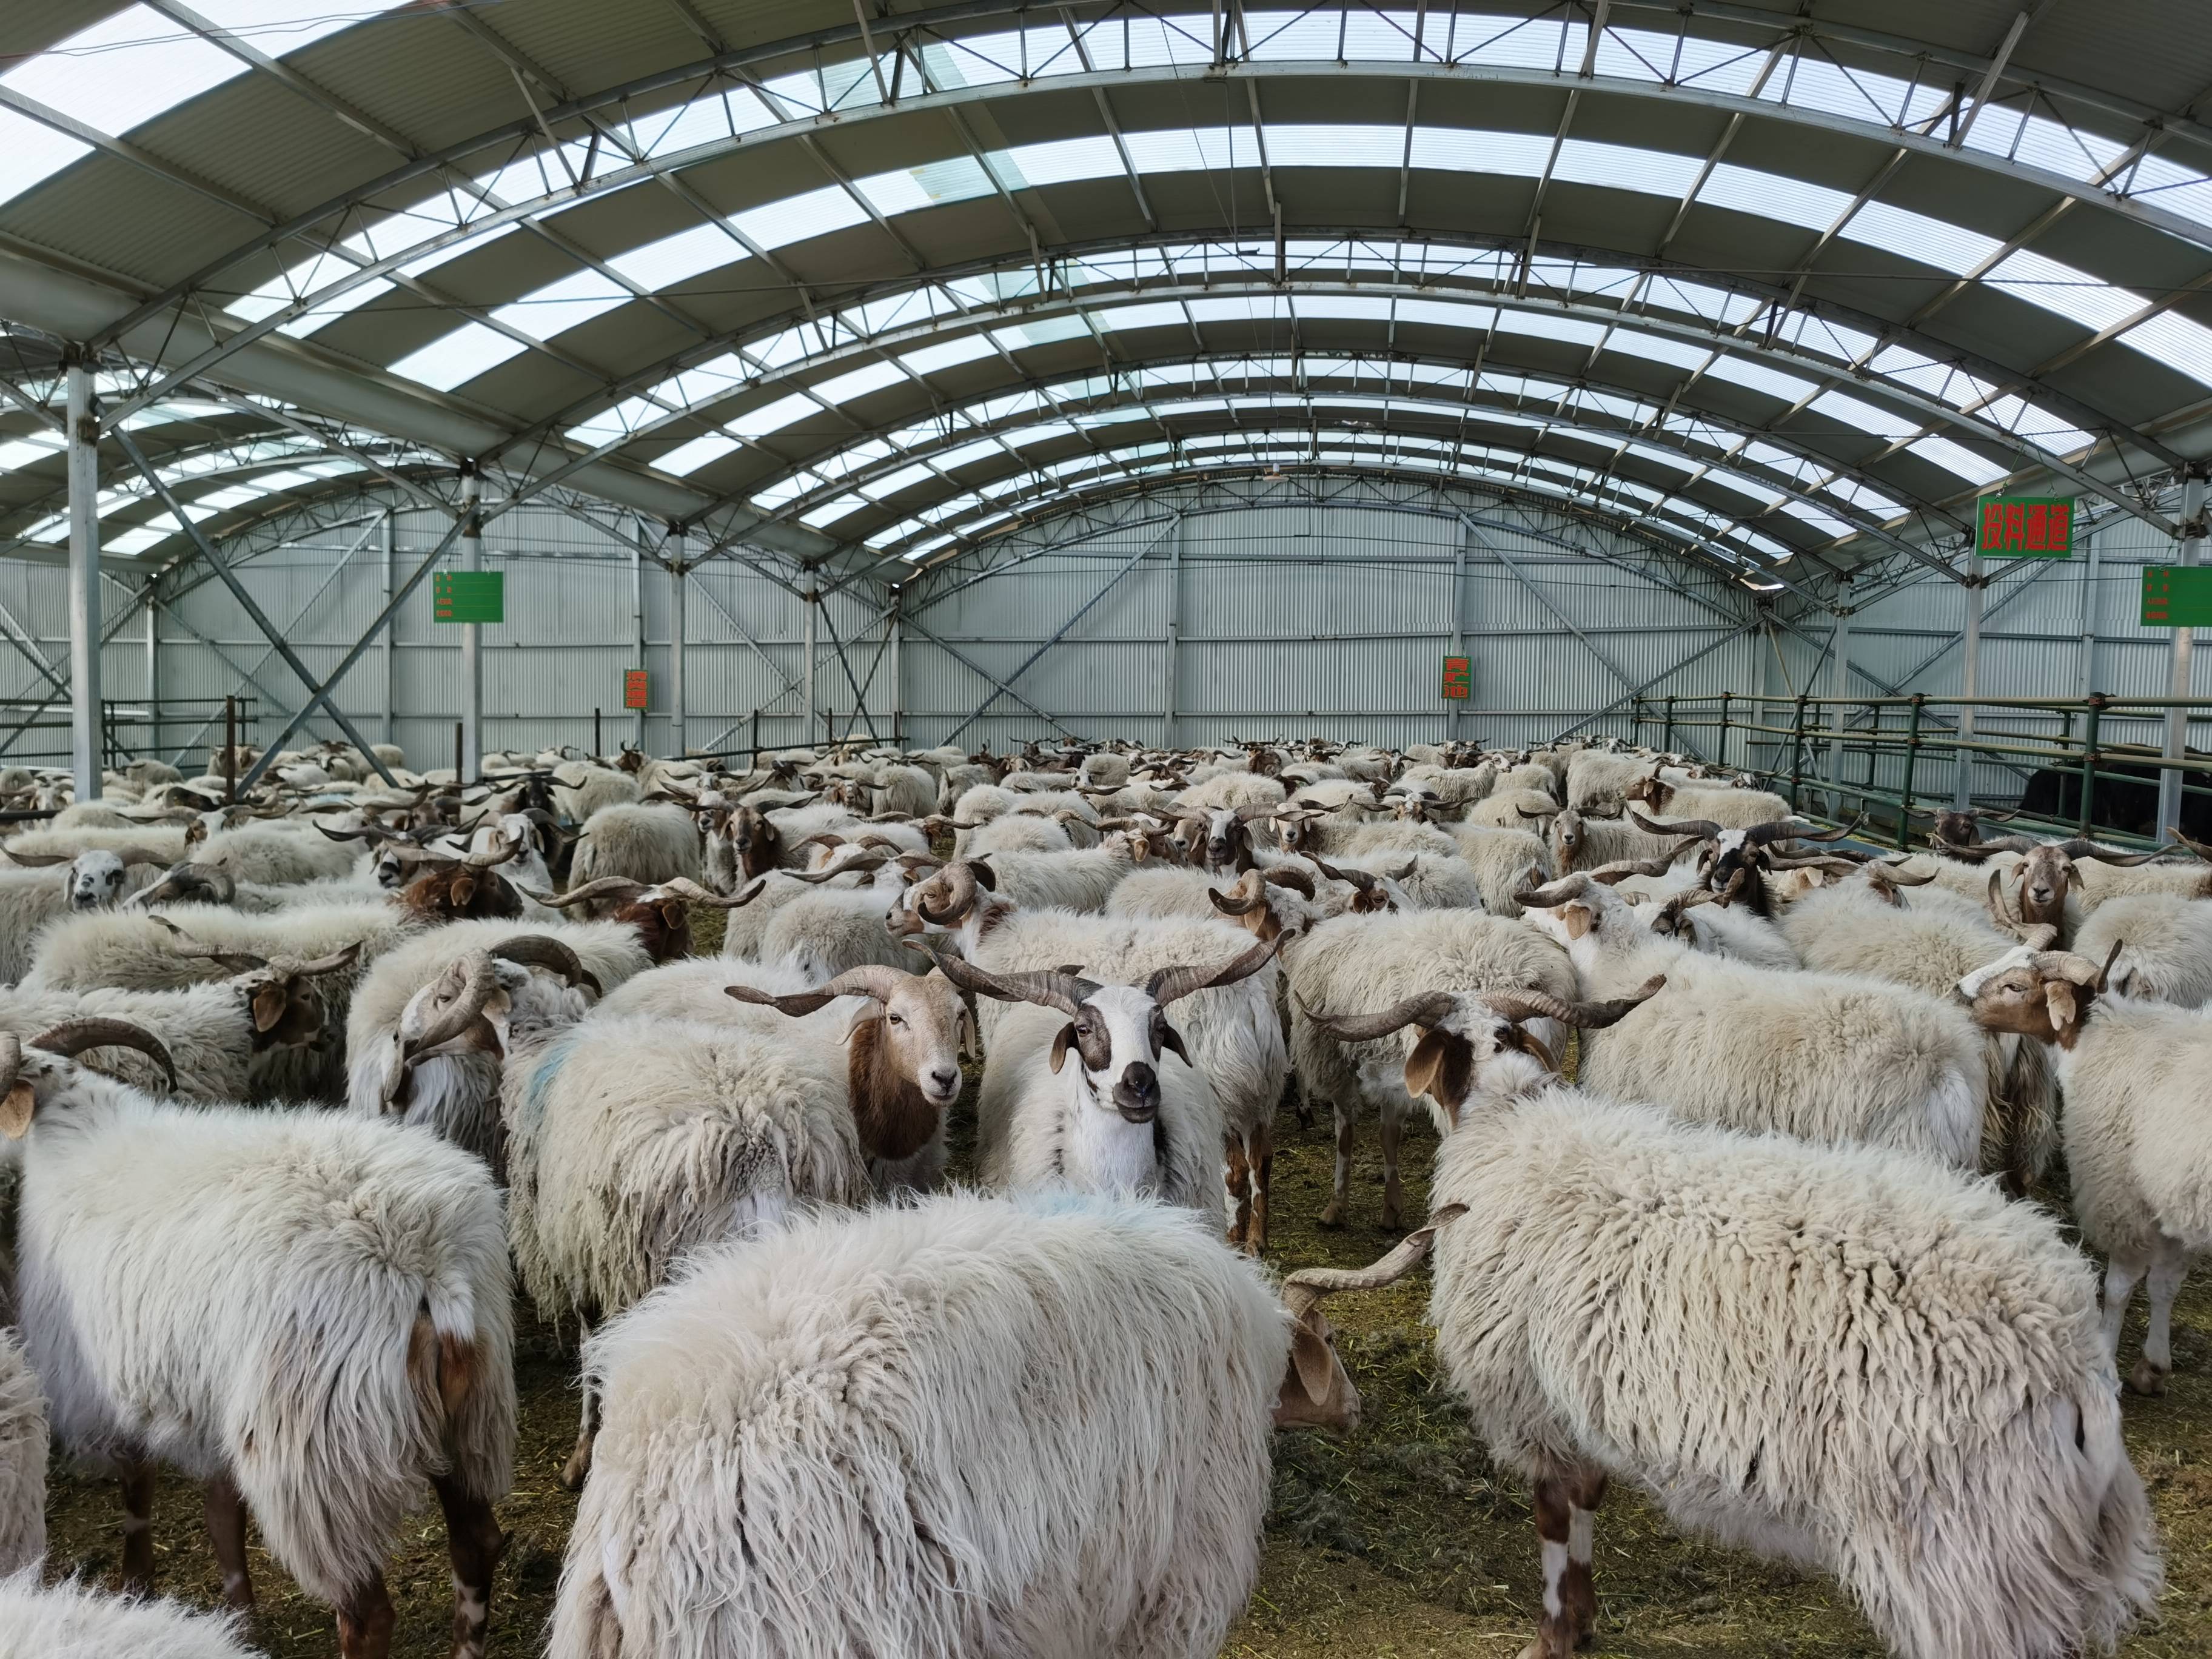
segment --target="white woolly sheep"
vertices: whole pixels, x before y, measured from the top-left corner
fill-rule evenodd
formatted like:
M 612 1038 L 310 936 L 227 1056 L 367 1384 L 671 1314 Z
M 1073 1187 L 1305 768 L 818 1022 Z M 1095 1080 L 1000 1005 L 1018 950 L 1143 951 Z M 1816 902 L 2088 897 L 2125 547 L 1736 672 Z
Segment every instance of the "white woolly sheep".
M 35 1569 L 46 1552 L 45 1507 L 49 1442 L 43 1389 L 9 1330 L 0 1326 L 0 1579 L 26 1568 Z
M 2212 998 L 2212 900 L 2184 898 L 2169 893 L 2146 891 L 2110 896 L 2095 904 L 2073 937 L 2072 950 L 2084 957 L 2101 963 L 2116 945 L 2120 948 L 2111 974 L 2112 988 L 2123 995 L 2198 1009 Z
M 1957 988 L 1983 1026 L 2051 1045 L 2065 1102 L 2063 1126 L 2074 1214 L 2084 1241 L 2108 1258 L 2102 1303 L 2105 1352 L 2114 1357 L 2135 1286 L 2148 1274 L 2148 1334 L 2129 1382 L 2138 1394 L 2161 1395 L 2172 1368 L 2172 1309 L 2191 1265 L 2212 1247 L 2212 1158 L 2206 1150 L 2207 1078 L 2212 1078 L 2212 1014 L 2111 994 L 2106 989 L 2109 967 L 2078 955 L 2021 945 L 2004 959 L 1963 979 Z
M 73 1581 L 48 1587 L 41 1584 L 36 1570 L 27 1570 L 12 1577 L 0 1578 L 0 1659 L 258 1659 L 258 1653 L 240 1641 L 237 1618 L 189 1610 L 170 1601 L 143 1601 L 100 1594 Z
M 1622 810 L 1626 790 L 1651 772 L 1653 761 L 1640 753 L 1615 754 L 1585 748 L 1571 754 L 1567 760 L 1565 778 L 1565 805 L 1583 813 L 1613 813 Z
M 342 878 L 350 875 L 360 860 L 359 848 L 352 842 L 333 842 L 304 823 L 257 823 L 215 832 L 191 851 L 191 863 L 222 872 L 236 881 L 278 885 Z
M 1434 1322 L 1443 1369 L 1493 1455 L 1533 1486 L 1545 1589 L 1534 1659 L 1568 1659 L 1594 1631 L 1594 1517 L 1609 1477 L 1639 1486 L 1683 1528 L 1833 1572 L 1900 1659 L 2053 1659 L 2106 1647 L 2154 1601 L 2162 1574 L 2149 1507 L 2123 1441 L 2111 1361 L 2099 1346 L 2094 1276 L 2047 1214 L 1911 1154 L 1694 1127 L 1560 1085 L 1525 1048 L 1525 1021 L 1559 1006 L 1510 994 L 1431 1012 L 1407 1074 L 1452 1122 L 1433 1181 Z M 1374 1282 L 1372 1274 L 1293 1274 L 1291 1280 Z M 1633 1003 L 1601 1004 L 1598 1024 Z
M 1547 821 L 1561 809 L 1553 797 L 1540 791 L 1528 789 L 1508 789 L 1501 787 L 1488 796 L 1471 805 L 1463 821 L 1469 824 L 1496 829 L 1544 829 Z
M 1522 896 L 1532 922 L 1566 948 L 1586 998 L 1616 998 L 1658 975 L 1668 978 L 1666 992 L 1584 1047 L 1578 1079 L 1595 1091 L 1617 1098 L 1647 1099 L 1685 1119 L 1830 1143 L 1868 1142 L 1913 1152 L 1969 1170 L 1978 1165 L 1987 1102 L 1987 1067 L 1981 1036 L 1958 1008 L 1899 985 L 1839 975 L 1779 975 L 1700 952 L 1652 933 L 1613 890 L 1578 873 Z
M 0 868 L 0 983 L 19 980 L 27 971 L 42 929 L 66 915 L 112 907 L 123 898 L 145 890 L 162 878 L 158 860 L 141 859 L 126 864 L 120 855 L 105 849 L 81 854 L 53 868 Z
M 1543 839 L 1525 828 L 1504 829 L 1461 823 L 1441 826 L 1453 839 L 1460 855 L 1476 871 L 1485 908 L 1492 915 L 1512 919 L 1520 915 L 1520 907 L 1514 896 L 1531 867 L 1550 869 L 1549 856 Z
M 586 820 L 571 862 L 570 885 L 578 887 L 597 878 L 617 877 L 652 885 L 681 878 L 697 881 L 704 873 L 701 838 L 690 816 L 679 807 L 659 803 L 604 806 Z
M 125 1472 L 124 1581 L 143 1589 L 153 1566 L 149 1515 L 155 1459 L 206 1483 L 210 1535 L 233 1605 L 251 1606 L 244 1533 L 250 1511 L 271 1554 L 307 1592 L 336 1606 L 344 1659 L 388 1652 L 393 1616 L 382 1572 L 393 1532 L 427 1477 L 445 1508 L 456 1589 L 454 1655 L 482 1659 L 493 1568 L 505 1543 L 489 1505 L 508 1490 L 516 1424 L 511 1352 L 512 1282 L 498 1194 L 480 1164 L 427 1134 L 325 1113 L 165 1105 L 71 1063 L 74 1053 L 118 1042 L 158 1049 L 152 1037 L 120 1022 L 92 1020 L 48 1033 L 28 1048 L 0 1036 L 0 1128 L 23 1139 L 20 1279 L 24 1346 L 50 1397 L 54 1436 L 72 1455 L 113 1460 Z
M 1172 1208 L 1063 1195 L 1009 1200 L 958 1194 L 908 1208 L 812 1217 L 772 1237 L 716 1249 L 592 1341 L 586 1363 L 607 1403 L 598 1462 L 576 1518 L 554 1617 L 550 1659 L 731 1659 L 770 1650 L 793 1659 L 874 1654 L 925 1659 L 1211 1659 L 1250 1595 L 1269 1484 L 1270 1423 L 1339 1425 L 1356 1418 L 1357 1395 L 1334 1358 L 1312 1291 L 1293 1291 L 1303 1316 L 1294 1325 L 1261 1275 Z

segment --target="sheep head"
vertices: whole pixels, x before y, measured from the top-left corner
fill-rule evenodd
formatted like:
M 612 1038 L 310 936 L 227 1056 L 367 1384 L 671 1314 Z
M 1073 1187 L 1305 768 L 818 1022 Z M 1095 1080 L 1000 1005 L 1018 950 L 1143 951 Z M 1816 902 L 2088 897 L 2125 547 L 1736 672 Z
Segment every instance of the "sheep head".
M 1404 1061 L 1404 1083 L 1409 1095 L 1434 1100 L 1449 1127 L 1457 1126 L 1463 1107 L 1477 1089 L 1508 1098 L 1542 1085 L 1557 1068 L 1557 1060 L 1540 1037 L 1525 1029 L 1527 1022 L 1541 1018 L 1585 1030 L 1611 1026 L 1663 988 L 1667 980 L 1663 975 L 1649 980 L 1631 997 L 1605 1001 L 1566 1001 L 1534 988 L 1515 991 L 1434 991 L 1417 994 L 1370 1015 L 1334 1015 L 1301 1005 L 1308 1018 L 1343 1042 L 1376 1041 L 1412 1024 L 1423 1033 Z
M 164 1043 L 142 1027 L 119 1018 L 94 1018 L 68 1021 L 47 1030 L 26 1046 L 14 1034 L 0 1033 L 0 1132 L 11 1140 L 22 1139 L 41 1108 L 52 1104 L 75 1075 L 74 1059 L 91 1048 L 126 1046 L 148 1054 L 161 1067 L 171 1093 L 179 1086 L 173 1062 Z
M 1336 1352 L 1334 1333 L 1319 1304 L 1327 1296 L 1342 1291 L 1380 1288 L 1397 1281 L 1427 1256 L 1438 1229 L 1465 1212 L 1466 1206 L 1451 1205 L 1434 1212 L 1429 1224 L 1408 1235 L 1389 1253 L 1365 1269 L 1304 1269 L 1290 1274 L 1283 1282 L 1283 1297 L 1292 1322 L 1291 1347 L 1273 1414 L 1276 1427 L 1316 1427 L 1347 1433 L 1358 1426 L 1363 1401 Z
M 1071 1048 L 1079 1054 L 1078 1087 L 1091 1104 L 1117 1113 L 1128 1124 L 1153 1122 L 1162 1101 L 1158 1065 L 1168 1051 L 1190 1064 L 1188 1052 L 1164 1012 L 1169 1004 L 1200 990 L 1231 984 L 1257 973 L 1274 958 L 1275 946 L 1261 942 L 1237 957 L 1214 967 L 1178 966 L 1157 969 L 1142 987 L 1098 983 L 1070 972 L 993 973 L 973 967 L 959 957 L 929 945 L 930 953 L 955 987 L 1002 1000 L 1034 1002 L 1068 1015 L 1051 1048 L 1052 1070 L 1060 1074 Z
M 123 896 L 127 869 L 134 865 L 164 862 L 160 854 L 141 848 L 127 848 L 113 851 L 86 851 L 73 855 L 6 853 L 7 860 L 20 867 L 64 866 L 63 896 L 68 909 L 82 912 L 113 908 Z
M 516 963 L 497 963 L 487 951 L 473 951 L 458 959 L 415 994 L 403 1012 L 393 1039 L 398 1046 L 398 1061 L 387 1077 L 382 1105 L 386 1114 L 402 1113 L 411 1100 L 416 1071 L 430 1058 L 475 1051 L 504 1057 L 506 1026 L 514 993 L 526 980 L 528 969 Z
M 2096 999 L 2106 991 L 2113 963 L 2123 946 L 2116 940 L 2103 965 L 2075 953 L 2024 944 L 1958 981 L 1957 994 L 1968 1005 L 1976 1021 L 1985 1030 L 2025 1036 L 2072 1049 Z
M 1309 928 L 1316 915 L 1306 907 L 1316 897 L 1313 884 L 1302 872 L 1279 867 L 1264 872 L 1255 869 L 1245 871 L 1226 889 L 1209 888 L 1209 902 L 1218 913 L 1247 928 L 1261 943 L 1273 944 L 1281 939 L 1283 948 Z

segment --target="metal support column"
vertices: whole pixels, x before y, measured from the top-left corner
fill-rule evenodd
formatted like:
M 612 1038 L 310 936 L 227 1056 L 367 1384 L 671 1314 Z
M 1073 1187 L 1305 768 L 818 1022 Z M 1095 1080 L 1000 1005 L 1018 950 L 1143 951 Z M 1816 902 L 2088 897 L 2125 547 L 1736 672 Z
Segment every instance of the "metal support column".
M 2079 686 L 2077 694 L 2086 700 L 2096 691 L 2098 631 L 2100 625 L 2100 572 L 2101 537 L 2094 529 L 2086 537 L 2086 570 L 2081 597 Z
M 145 691 L 148 726 L 143 752 L 150 757 L 159 752 L 162 735 L 160 717 L 160 702 L 158 607 L 149 603 L 145 605 Z
M 2190 466 L 2184 478 L 2177 563 L 2193 568 L 2201 562 L 2206 530 L 2206 465 L 2200 462 Z M 2172 629 L 2168 696 L 2176 700 L 2191 696 L 2193 629 L 2182 627 Z M 2179 824 L 2184 773 L 2170 767 L 2161 772 L 2154 833 L 2160 836 Z M 2169 759 L 2181 759 L 2186 755 L 2191 710 L 2178 707 L 2168 711 L 2163 753 Z
M 1981 633 L 1986 592 L 1983 559 L 1978 552 L 1970 556 L 1968 581 L 1964 589 L 1966 611 L 1962 655 L 1960 696 L 1964 699 L 1958 718 L 1959 750 L 1954 792 L 1954 808 L 1961 811 L 1970 807 L 1974 758 L 1966 746 L 1973 738 L 1976 723 L 1973 700 L 1978 696 Z
M 1850 675 L 1848 662 L 1850 638 L 1850 618 L 1853 613 L 1849 583 L 1844 584 L 1838 606 L 1833 610 L 1834 627 L 1832 641 L 1831 696 L 1839 700 L 1850 696 Z M 1839 701 L 1834 707 L 1832 717 L 1838 735 L 1829 743 L 1826 761 L 1829 813 L 1839 820 L 1848 817 L 1839 786 L 1844 779 L 1844 744 L 1841 735 L 1846 713 Z
M 895 747 L 902 744 L 903 693 L 901 673 L 902 651 L 902 591 L 895 586 L 890 591 L 890 607 L 887 620 L 888 637 L 888 671 L 890 685 L 890 708 L 891 742 Z
M 76 798 L 80 802 L 99 799 L 101 793 L 101 628 L 100 562 L 97 497 L 100 424 L 94 408 L 94 366 L 74 353 L 67 362 L 66 469 L 69 519 L 68 592 L 71 707 L 71 756 Z
M 673 535 L 668 571 L 670 580 L 670 751 L 672 757 L 682 758 L 687 746 L 685 661 L 687 568 L 683 559 L 687 548 L 684 536 L 680 532 Z
M 801 744 L 809 747 L 813 747 L 816 685 L 817 623 L 820 598 L 818 589 L 811 586 L 801 597 L 805 605 L 803 639 L 802 711 L 803 718 Z
M 629 547 L 633 594 L 633 619 L 636 647 L 635 659 L 641 671 L 647 667 L 647 643 L 642 572 L 643 557 L 637 542 L 633 538 Z M 641 706 L 636 712 L 635 746 L 642 752 L 646 743 L 647 709 Z
M 1450 640 L 1449 653 L 1455 656 L 1466 655 L 1464 606 L 1468 531 L 1463 520 L 1458 525 L 1455 540 L 1449 602 L 1450 609 Z M 1463 700 L 1446 698 L 1444 702 L 1444 741 L 1449 744 L 1457 740 L 1460 712 Z M 1471 691 L 1472 672 L 1468 676 Z
M 394 742 L 396 708 L 395 679 L 396 617 L 385 624 L 380 651 L 382 661 L 381 738 L 387 744 Z M 382 526 L 382 591 L 385 607 L 389 608 L 394 591 L 394 572 L 396 551 L 396 511 L 387 511 Z
M 463 693 L 461 756 L 459 762 L 464 785 L 483 774 L 483 690 L 481 624 L 468 622 L 462 627 L 462 671 Z M 475 462 L 465 463 L 462 507 L 465 516 L 460 568 L 473 573 L 483 569 L 482 522 L 480 514 L 481 474 Z
M 1161 747 L 1172 749 L 1176 743 L 1176 713 L 1180 690 L 1180 599 L 1182 563 L 1185 521 L 1178 520 L 1170 539 L 1164 642 L 1164 697 Z

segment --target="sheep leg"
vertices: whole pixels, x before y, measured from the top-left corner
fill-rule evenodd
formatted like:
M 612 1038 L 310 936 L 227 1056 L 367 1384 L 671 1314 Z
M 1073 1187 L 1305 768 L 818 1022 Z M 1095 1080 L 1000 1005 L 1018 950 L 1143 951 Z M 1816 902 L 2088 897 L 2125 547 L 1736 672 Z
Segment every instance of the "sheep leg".
M 254 1606 L 246 1541 L 248 1510 L 231 1475 L 223 1472 L 207 1482 L 204 1488 L 204 1518 L 209 1538 L 222 1575 L 222 1586 L 226 1602 L 234 1608 L 250 1611 Z
M 131 1594 L 151 1593 L 154 1565 L 151 1513 L 155 1492 L 155 1470 L 151 1460 L 139 1458 L 122 1464 L 120 1487 L 125 1512 L 121 1567 L 118 1588 Z
M 1249 1152 L 1254 1172 L 1253 1221 L 1245 1238 L 1248 1249 L 1255 1255 L 1264 1253 L 1267 1244 L 1268 1213 L 1273 1152 L 1271 1126 L 1262 1125 L 1252 1132 Z
M 2126 1312 L 2136 1284 L 2143 1276 L 2146 1264 L 2115 1255 L 2108 1261 L 2102 1297 L 2103 1334 L 2107 1353 L 2117 1362 L 2118 1343 Z
M 1570 1506 L 1568 1563 L 1561 1586 L 1562 1603 L 1576 1622 L 1577 1646 L 1588 1646 L 1594 1636 L 1597 1609 L 1593 1576 L 1595 1514 L 1605 1494 L 1607 1481 L 1603 1474 L 1584 1473 L 1573 1483 L 1569 1496 Z
M 1333 1106 L 1336 1135 L 1336 1152 L 1332 1198 L 1319 1218 L 1317 1224 L 1324 1228 L 1341 1228 L 1345 1224 L 1352 1155 L 1355 1139 L 1355 1122 L 1340 1103 Z
M 1380 1114 L 1380 1139 L 1385 1173 L 1384 1197 L 1382 1224 L 1385 1230 L 1395 1231 L 1402 1226 L 1402 1194 L 1400 1173 L 1400 1156 L 1403 1129 L 1403 1119 L 1398 1106 L 1387 1103 Z
M 1247 1248 L 1251 1214 L 1249 1184 L 1249 1167 L 1242 1138 L 1233 1130 L 1224 1133 L 1224 1183 L 1234 1208 L 1226 1241 L 1231 1247 Z
M 600 1422 L 600 1403 L 587 1370 L 580 1376 L 581 1402 L 579 1432 L 575 1444 L 558 1478 L 564 1489 L 573 1492 L 580 1490 L 589 1473 L 596 1436 Z M 580 1344 L 590 1335 L 589 1322 L 580 1316 Z
M 434 1477 L 434 1484 L 446 1519 L 455 1594 L 451 1659 L 483 1659 L 485 1650 L 489 1610 L 494 1571 L 508 1543 L 487 1501 L 465 1489 L 453 1475 Z
M 2148 1326 L 2140 1358 L 2129 1380 L 2130 1389 L 2140 1395 L 2154 1397 L 2163 1395 L 2172 1368 L 2170 1331 L 2172 1306 L 2186 1273 L 2187 1255 L 2169 1242 L 2164 1242 L 2148 1269 Z
M 1570 1659 L 1580 1642 L 1579 1618 L 1568 1601 L 1570 1576 L 1572 1570 L 1573 1513 L 1577 1484 L 1571 1477 L 1547 1473 L 1536 1480 L 1534 1494 L 1534 1509 L 1542 1565 L 1544 1611 L 1535 1641 L 1522 1650 L 1520 1659 Z
M 343 1595 L 336 1608 L 341 1659 L 389 1659 L 395 1620 L 394 1611 L 380 1571 Z

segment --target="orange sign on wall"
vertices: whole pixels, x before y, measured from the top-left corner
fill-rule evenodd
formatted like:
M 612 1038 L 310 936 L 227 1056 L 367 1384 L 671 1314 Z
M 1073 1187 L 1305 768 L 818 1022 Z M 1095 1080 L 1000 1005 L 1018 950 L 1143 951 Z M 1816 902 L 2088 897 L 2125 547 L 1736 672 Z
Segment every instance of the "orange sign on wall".
M 623 671 L 623 706 L 626 709 L 644 710 L 648 707 L 648 672 L 641 668 Z

